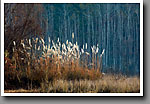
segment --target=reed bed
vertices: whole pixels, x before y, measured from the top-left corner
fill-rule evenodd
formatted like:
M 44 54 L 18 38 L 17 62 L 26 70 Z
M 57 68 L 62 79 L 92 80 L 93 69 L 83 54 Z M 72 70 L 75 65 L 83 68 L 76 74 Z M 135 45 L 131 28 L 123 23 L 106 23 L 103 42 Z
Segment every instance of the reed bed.
M 65 43 L 60 43 L 59 37 L 55 42 L 49 38 L 47 43 L 41 38 L 37 38 L 25 39 L 21 40 L 19 44 L 13 41 L 14 46 L 11 58 L 8 51 L 5 51 L 5 72 L 4 70 L 5 76 L 5 91 L 8 92 L 14 91 L 19 92 L 56 92 L 113 92 L 139 92 L 139 78 L 125 78 L 124 81 L 122 76 L 117 80 L 112 77 L 114 76 L 109 76 L 105 77 L 105 75 L 101 73 L 102 67 L 102 59 L 105 49 L 101 53 L 99 50 L 99 44 L 91 46 L 92 53 L 88 52 L 88 47 L 87 43 L 81 47 L 79 46 L 77 42 L 71 42 L 67 40 Z M 20 88 L 22 90 L 16 90 Z M 73 39 L 74 34 L 72 34 Z

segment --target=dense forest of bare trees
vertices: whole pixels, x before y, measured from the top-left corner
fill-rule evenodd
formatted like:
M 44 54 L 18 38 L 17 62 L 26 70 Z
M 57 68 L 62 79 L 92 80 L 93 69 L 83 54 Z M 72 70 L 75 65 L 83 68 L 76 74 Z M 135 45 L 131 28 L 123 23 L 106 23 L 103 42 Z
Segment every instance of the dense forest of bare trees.
M 123 4 L 125 5 L 119 4 L 49 4 L 44 4 L 45 14 L 45 18 L 47 18 L 48 22 L 45 34 L 55 40 L 59 37 L 61 42 L 65 42 L 67 39 L 71 41 L 71 36 L 73 32 L 75 35 L 75 41 L 79 41 L 78 42 L 81 47 L 82 45 L 87 43 L 88 47 L 89 52 L 90 50 L 90 46 L 98 44 L 101 50 L 105 48 L 106 52 L 103 58 L 103 64 L 104 68 L 103 71 L 106 72 L 120 72 L 134 74 L 139 74 L 140 58 L 140 17 L 139 4 Z M 47 37 L 44 38 L 47 39 Z
M 101 53 L 104 48 L 105 52 L 103 59 L 103 72 L 110 72 L 130 74 L 130 75 L 139 74 L 140 68 L 140 11 L 139 4 L 80 4 L 16 4 L 5 4 L 5 50 L 11 50 L 12 41 L 20 42 L 21 39 L 36 36 L 36 37 L 42 35 L 48 44 L 48 37 L 55 41 L 56 41 L 59 36 L 61 43 L 65 42 L 66 40 L 73 41 L 77 41 L 80 47 L 87 43 L 88 47 L 87 51 L 91 52 L 91 45 L 97 45 L 97 43 Z M 72 33 L 74 33 L 74 40 L 72 40 Z

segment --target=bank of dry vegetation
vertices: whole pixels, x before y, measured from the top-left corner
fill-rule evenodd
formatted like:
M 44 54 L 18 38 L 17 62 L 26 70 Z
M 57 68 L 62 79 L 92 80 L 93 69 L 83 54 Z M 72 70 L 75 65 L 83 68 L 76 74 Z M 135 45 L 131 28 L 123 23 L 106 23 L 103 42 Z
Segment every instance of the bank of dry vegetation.
M 19 92 L 26 93 L 60 93 L 139 93 L 140 91 L 140 82 L 138 77 L 133 77 L 129 78 L 121 76 L 117 76 L 107 75 L 98 80 L 90 80 L 84 79 L 86 80 L 69 80 L 71 81 L 65 80 L 56 80 L 52 82 L 45 83 L 41 83 L 41 87 L 37 88 L 29 89 L 21 89 L 9 90 L 5 90 L 5 93 L 21 93 Z
M 49 38 L 49 42 L 47 45 L 42 38 L 33 38 L 31 39 L 25 39 L 21 41 L 19 45 L 13 41 L 14 46 L 13 49 L 12 57 L 9 56 L 9 52 L 5 51 L 5 88 L 5 92 L 51 92 L 55 93 L 59 92 L 66 93 L 72 92 L 73 93 L 88 93 L 111 92 L 140 92 L 140 82 L 138 77 L 127 77 L 120 75 L 112 75 L 102 74 L 101 69 L 102 71 L 102 57 L 104 53 L 104 49 L 100 54 L 99 50 L 99 46 L 91 46 L 92 55 L 88 52 L 86 50 L 88 46 L 85 44 L 81 49 L 76 41 L 76 43 L 69 42 L 67 39 L 66 43 L 60 43 L 59 39 L 55 42 Z M 74 38 L 74 34 L 72 34 L 72 38 Z

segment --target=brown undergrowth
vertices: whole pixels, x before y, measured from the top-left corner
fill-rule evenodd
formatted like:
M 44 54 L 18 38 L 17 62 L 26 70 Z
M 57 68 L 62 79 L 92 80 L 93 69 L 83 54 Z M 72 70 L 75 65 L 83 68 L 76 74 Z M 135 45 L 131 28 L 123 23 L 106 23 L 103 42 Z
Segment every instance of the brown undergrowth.
M 140 79 L 137 77 L 128 77 L 120 75 L 102 75 L 100 71 L 93 69 L 95 68 L 89 69 L 81 66 L 76 62 L 77 63 L 70 62 L 63 64 L 63 65 L 55 63 L 55 61 L 50 58 L 41 58 L 38 60 L 34 60 L 36 67 L 35 66 L 32 70 L 30 66 L 27 66 L 27 70 L 19 70 L 13 69 L 12 65 L 9 63 L 6 63 L 9 65 L 5 67 L 5 93 L 20 92 L 24 93 L 29 92 L 44 93 L 42 92 L 51 93 L 99 93 L 103 92 L 112 93 L 133 92 L 138 93 L 140 90 Z M 7 62 L 11 61 L 7 59 L 9 61 Z
M 58 60 L 56 64 L 56 60 L 58 59 L 54 58 L 55 60 L 53 60 L 49 57 L 44 58 L 46 59 L 41 58 L 36 60 L 33 60 L 32 62 L 34 66 L 28 65 L 27 65 L 25 70 L 16 70 L 15 67 L 17 66 L 11 64 L 12 62 L 7 58 L 5 58 L 5 63 L 6 61 L 5 68 L 5 89 L 13 89 L 25 87 L 23 88 L 28 89 L 36 88 L 40 87 L 41 83 L 47 83 L 52 82 L 58 80 L 69 80 L 67 81 L 74 80 L 96 80 L 101 78 L 102 76 L 101 72 L 97 69 L 91 68 L 93 69 L 90 69 L 86 68 L 81 66 L 83 65 L 79 65 L 78 62 L 68 62 L 64 64 L 58 64 L 59 62 Z M 14 66 L 14 70 L 13 68 Z

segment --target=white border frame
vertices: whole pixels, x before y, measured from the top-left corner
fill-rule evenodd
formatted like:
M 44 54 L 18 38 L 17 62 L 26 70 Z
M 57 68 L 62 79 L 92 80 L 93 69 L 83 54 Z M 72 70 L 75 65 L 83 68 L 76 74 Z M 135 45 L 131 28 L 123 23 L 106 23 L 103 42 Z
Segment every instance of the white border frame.
M 1 96 L 143 96 L 143 0 L 48 0 L 15 0 L 1 0 Z M 140 3 L 140 93 L 4 93 L 4 3 Z

